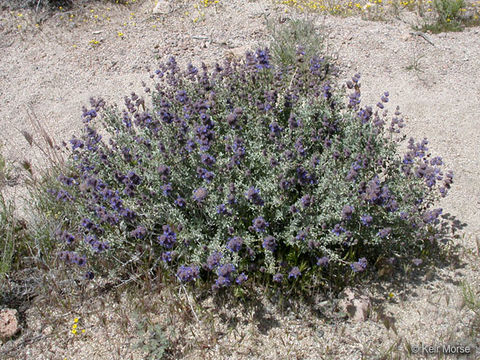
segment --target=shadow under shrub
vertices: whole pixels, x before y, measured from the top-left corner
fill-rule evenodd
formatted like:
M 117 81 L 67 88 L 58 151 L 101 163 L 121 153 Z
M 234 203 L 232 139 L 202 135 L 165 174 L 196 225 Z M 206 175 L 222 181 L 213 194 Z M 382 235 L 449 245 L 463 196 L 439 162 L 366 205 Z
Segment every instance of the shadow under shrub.
M 373 270 L 377 260 L 411 259 L 427 255 L 432 246 L 445 239 L 448 226 L 439 218 L 442 210 L 433 208 L 435 201 L 446 194 L 454 174 L 442 172 L 443 159 L 429 155 L 426 139 L 417 143 L 411 138 L 406 154 L 399 156 L 399 143 L 405 139 L 399 133 L 404 123 L 397 108 L 391 117 L 385 109 L 390 97 L 385 93 L 375 108 L 360 105 L 360 76 L 356 75 L 343 88 L 332 82 L 323 59 L 315 56 L 307 58 L 300 53 L 297 60 L 310 66 L 275 67 L 271 64 L 268 49 L 247 54 L 243 62 L 228 62 L 209 71 L 205 65 L 199 69 L 191 65 L 182 72 L 173 58 L 151 75 L 155 86 L 144 90 L 152 95 L 153 109 L 146 108 L 144 99 L 135 94 L 125 98 L 125 110 L 106 106 L 103 100 L 91 99 L 91 108 L 83 111 L 84 130 L 81 136 L 70 140 L 70 170 L 55 179 L 42 200 L 43 210 L 58 219 L 56 231 L 60 260 L 91 278 L 97 273 L 117 278 L 144 271 L 169 273 L 180 281 L 212 285 L 213 289 L 243 286 L 254 279 L 305 290 L 333 283 L 344 284 L 355 278 L 355 274 Z

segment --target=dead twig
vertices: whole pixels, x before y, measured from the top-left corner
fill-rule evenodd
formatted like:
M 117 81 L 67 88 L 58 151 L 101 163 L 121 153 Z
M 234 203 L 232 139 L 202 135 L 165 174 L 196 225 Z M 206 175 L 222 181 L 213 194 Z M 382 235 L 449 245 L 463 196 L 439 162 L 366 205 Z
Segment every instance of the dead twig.
M 187 291 L 184 285 L 180 283 L 181 287 L 185 293 L 186 298 L 192 312 L 198 324 L 200 321 L 194 309 L 191 301 Z

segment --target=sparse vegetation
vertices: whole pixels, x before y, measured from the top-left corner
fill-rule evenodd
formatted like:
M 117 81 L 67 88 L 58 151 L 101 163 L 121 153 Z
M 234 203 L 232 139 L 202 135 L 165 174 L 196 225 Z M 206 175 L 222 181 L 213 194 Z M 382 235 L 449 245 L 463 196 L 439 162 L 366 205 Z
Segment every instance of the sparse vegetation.
M 465 24 L 463 20 L 460 16 L 465 9 L 465 0 L 434 0 L 432 9 L 434 10 L 435 21 L 431 22 L 427 22 L 420 28 L 424 31 L 428 31 L 435 33 L 454 31 L 461 31 Z
M 22 257 L 28 254 L 28 249 L 30 245 L 30 239 L 26 229 L 25 223 L 17 218 L 15 212 L 15 207 L 13 201 L 6 199 L 4 193 L 4 187 L 14 180 L 13 168 L 5 159 L 0 150 L 0 285 L 6 274 L 18 267 Z
M 135 318 L 138 338 L 141 340 L 136 344 L 136 347 L 141 349 L 145 354 L 145 359 L 154 360 L 162 360 L 169 346 L 169 342 L 168 338 L 165 334 L 165 329 L 159 324 L 152 323 L 149 319 L 145 319 L 138 315 Z
M 270 46 L 271 56 L 274 63 L 286 68 L 289 66 L 294 67 L 300 66 L 302 71 L 307 70 L 310 65 L 308 60 L 318 54 L 324 54 L 324 35 L 319 32 L 311 21 L 293 19 L 284 24 L 280 25 L 271 22 L 269 28 L 272 39 Z M 302 55 L 307 61 L 300 62 L 298 58 L 298 48 L 303 49 Z M 325 58 L 326 66 L 332 66 L 331 62 Z M 331 71 L 334 69 L 327 69 Z
M 470 284 L 464 281 L 463 280 L 461 287 L 464 305 L 474 313 L 474 317 L 470 325 L 470 335 L 473 339 L 477 338 L 480 333 L 480 294 L 478 290 Z

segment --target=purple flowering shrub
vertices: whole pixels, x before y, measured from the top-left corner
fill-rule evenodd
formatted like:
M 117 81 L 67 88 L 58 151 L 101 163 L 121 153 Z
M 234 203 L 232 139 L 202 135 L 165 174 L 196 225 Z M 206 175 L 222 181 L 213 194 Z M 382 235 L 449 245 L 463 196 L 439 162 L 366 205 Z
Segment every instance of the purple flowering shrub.
M 442 210 L 432 207 L 438 198 L 447 194 L 454 175 L 442 170 L 443 159 L 429 155 L 428 141 L 415 142 L 412 138 L 404 155 L 399 155 L 399 143 L 404 139 L 399 133 L 404 124 L 397 107 L 392 117 L 387 111 L 389 96 L 386 92 L 375 107 L 360 105 L 360 76 L 356 75 L 343 88 L 334 83 L 322 58 L 315 56 L 298 60 L 309 67 L 275 67 L 266 49 L 247 54 L 244 61 L 227 61 L 209 71 L 205 65 L 199 69 L 190 64 L 183 72 L 172 58 L 152 74 L 153 88 L 144 88 L 152 96 L 153 108 L 147 109 L 144 99 L 133 93 L 125 98 L 125 110 L 105 106 L 104 101 L 91 99 L 91 108 L 83 111 L 84 133 L 70 141 L 71 170 L 60 175 L 47 194 L 53 207 L 65 210 L 56 236 L 60 244 L 60 259 L 75 264 L 92 277 L 92 272 L 109 273 L 146 264 L 152 269 L 162 268 L 183 282 L 205 281 L 215 289 L 244 285 L 251 279 L 267 277 L 278 284 L 326 278 L 333 268 L 341 276 L 369 270 L 379 257 L 412 256 L 440 240 L 446 226 L 440 217 Z

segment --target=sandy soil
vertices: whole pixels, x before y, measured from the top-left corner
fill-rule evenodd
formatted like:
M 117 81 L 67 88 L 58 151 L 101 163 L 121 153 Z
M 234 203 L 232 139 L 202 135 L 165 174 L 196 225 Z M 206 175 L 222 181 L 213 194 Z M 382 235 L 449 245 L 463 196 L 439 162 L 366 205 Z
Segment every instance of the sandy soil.
M 427 137 L 434 153 L 443 157 L 447 165 L 455 174 L 455 182 L 450 194 L 442 203 L 443 209 L 465 224 L 464 237 L 458 240 L 464 248 L 460 260 L 435 269 L 423 269 L 401 287 L 385 282 L 376 283 L 367 291 L 372 298 L 376 309 L 368 321 L 358 324 L 347 321 L 320 318 L 303 309 L 297 316 L 281 314 L 266 302 L 262 317 L 253 309 L 241 313 L 232 307 L 220 311 L 205 300 L 199 302 L 201 322 L 179 316 L 183 311 L 158 308 L 150 314 L 152 318 L 167 319 L 177 325 L 176 351 L 172 358 L 239 359 L 328 359 L 344 359 L 379 358 L 390 349 L 399 358 L 409 358 L 407 345 L 458 343 L 467 342 L 480 346 L 479 340 L 471 337 L 473 313 L 462 302 L 460 284 L 466 280 L 478 292 L 480 270 L 479 253 L 474 240 L 480 233 L 480 64 L 480 28 L 469 28 L 462 32 L 435 35 L 427 34 L 433 45 L 413 33 L 410 25 L 414 17 L 407 13 L 386 22 L 370 22 L 357 17 L 344 18 L 318 15 L 310 16 L 326 36 L 329 53 L 336 56 L 345 79 L 357 72 L 362 74 L 363 99 L 375 104 L 385 90 L 390 92 L 390 109 L 399 105 L 407 121 L 407 134 L 419 139 Z M 40 26 L 36 28 L 33 11 L 0 11 L 0 112 L 1 136 L 6 158 L 17 161 L 29 159 L 41 168 L 45 163 L 38 150 L 29 146 L 20 131 L 33 131 L 28 113 L 35 114 L 56 141 L 68 140 L 81 126 L 81 106 L 87 104 L 90 96 L 101 96 L 108 102 L 122 104 L 123 96 L 133 91 L 141 92 L 141 82 L 149 79 L 147 68 L 154 69 L 157 61 L 175 54 L 180 64 L 221 61 L 224 56 L 235 56 L 269 41 L 265 20 L 278 22 L 301 16 L 285 12 L 285 7 L 266 0 L 251 1 L 229 0 L 203 10 L 204 18 L 194 22 L 196 10 L 185 2 L 176 2 L 168 16 L 152 16 L 153 2 L 146 0 L 127 6 L 115 4 L 80 1 L 73 9 L 49 17 L 37 16 Z M 119 326 L 125 317 L 119 309 L 126 313 L 133 310 L 135 300 L 107 298 L 103 301 L 79 302 L 76 314 L 65 314 L 34 306 L 27 315 L 23 337 L 2 346 L 15 359 L 143 359 L 144 355 L 127 347 L 134 341 L 132 322 Z M 87 330 L 84 338 L 70 334 L 71 319 L 81 315 Z M 395 320 L 395 331 L 384 326 L 385 315 Z M 44 317 L 51 311 L 55 320 L 52 326 Z M 31 343 L 21 342 L 29 338 L 37 339 Z M 19 194 L 22 190 L 13 188 L 11 193 Z M 108 318 L 107 325 L 101 321 L 103 315 Z M 480 358 L 479 350 L 470 358 Z M 232 326 L 232 319 L 238 319 L 237 326 Z M 392 292 L 395 296 L 389 300 L 387 294 Z

